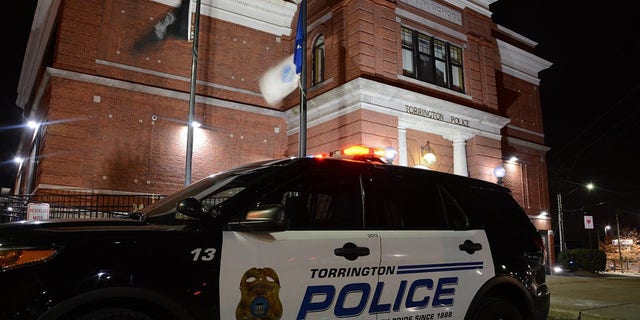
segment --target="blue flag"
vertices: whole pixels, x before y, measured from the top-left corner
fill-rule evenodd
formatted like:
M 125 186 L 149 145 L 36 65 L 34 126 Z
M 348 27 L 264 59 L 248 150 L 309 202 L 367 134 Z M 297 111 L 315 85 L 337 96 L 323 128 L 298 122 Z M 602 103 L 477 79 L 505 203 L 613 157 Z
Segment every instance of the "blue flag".
M 306 33 L 306 29 L 303 23 L 303 14 L 302 10 L 300 10 L 297 23 L 296 30 L 296 34 L 294 50 L 294 63 L 296 67 L 296 74 L 300 74 L 302 70 L 302 58 L 305 51 L 303 47 L 303 41 Z M 302 1 L 300 6 L 302 9 Z

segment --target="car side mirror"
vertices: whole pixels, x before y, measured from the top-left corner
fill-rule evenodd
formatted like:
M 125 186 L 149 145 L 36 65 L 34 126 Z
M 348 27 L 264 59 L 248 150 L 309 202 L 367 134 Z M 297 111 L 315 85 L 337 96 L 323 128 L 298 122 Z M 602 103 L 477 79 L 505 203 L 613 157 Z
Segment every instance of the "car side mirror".
M 191 197 L 183 200 L 178 203 L 176 207 L 176 211 L 181 214 L 185 215 L 192 218 L 202 219 L 208 216 L 206 212 L 203 209 L 202 205 L 199 200 Z

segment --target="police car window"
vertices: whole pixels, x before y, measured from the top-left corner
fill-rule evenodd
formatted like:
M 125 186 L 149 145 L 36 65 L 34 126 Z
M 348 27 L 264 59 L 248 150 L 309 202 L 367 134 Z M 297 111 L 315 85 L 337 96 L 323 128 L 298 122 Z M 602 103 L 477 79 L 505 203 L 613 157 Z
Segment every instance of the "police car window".
M 440 193 L 446 213 L 447 223 L 450 229 L 459 230 L 463 230 L 468 228 L 470 223 L 468 218 L 461 207 L 458 203 L 444 187 L 438 185 L 438 189 Z
M 467 186 L 459 188 L 449 188 L 458 200 L 458 202 L 466 213 L 472 216 L 476 216 L 475 220 L 486 227 L 493 229 L 511 229 L 517 226 L 528 225 L 530 224 L 526 214 L 516 214 L 523 211 L 523 210 L 517 203 L 508 193 L 491 191 L 478 187 Z
M 445 212 L 443 207 L 443 203 L 435 184 L 430 181 L 428 177 L 412 175 L 411 172 L 398 172 L 378 175 L 374 177 L 375 185 L 373 189 L 374 195 L 366 199 L 374 203 L 373 207 L 378 213 L 376 225 L 370 227 L 381 229 L 436 230 L 447 229 L 448 225 Z
M 341 171 L 327 171 L 306 174 L 291 181 L 281 188 L 281 202 L 290 221 L 290 230 L 347 230 L 363 228 L 363 212 L 361 204 L 361 190 L 358 174 Z
M 178 191 L 160 200 L 153 205 L 146 208 L 141 211 L 146 216 L 149 221 L 159 223 L 179 224 L 187 217 L 177 214 L 175 209 L 178 202 L 189 197 L 193 197 L 201 201 L 203 207 L 215 215 L 212 209 L 218 206 L 225 201 L 232 198 L 247 187 L 259 183 L 271 174 L 276 168 L 263 167 L 265 168 L 242 168 L 232 171 L 224 172 L 206 177 L 185 188 Z

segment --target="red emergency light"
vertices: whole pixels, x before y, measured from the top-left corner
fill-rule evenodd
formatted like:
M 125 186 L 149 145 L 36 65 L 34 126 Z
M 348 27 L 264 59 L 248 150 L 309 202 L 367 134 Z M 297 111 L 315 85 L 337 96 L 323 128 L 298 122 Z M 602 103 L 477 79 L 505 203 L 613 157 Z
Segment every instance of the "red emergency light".
M 359 160 L 374 161 L 385 162 L 381 160 L 385 158 L 385 153 L 384 149 L 380 148 L 369 147 L 360 145 L 354 145 L 338 150 L 334 151 L 330 153 L 325 153 L 313 155 L 314 158 L 338 158 Z

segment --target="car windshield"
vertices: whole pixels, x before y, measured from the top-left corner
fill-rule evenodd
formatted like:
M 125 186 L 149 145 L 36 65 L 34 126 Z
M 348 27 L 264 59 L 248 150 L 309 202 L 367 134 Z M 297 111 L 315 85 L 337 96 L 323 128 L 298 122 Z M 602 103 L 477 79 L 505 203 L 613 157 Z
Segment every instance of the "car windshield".
M 215 215 L 216 209 L 245 189 L 262 180 L 264 176 L 271 174 L 278 167 L 266 166 L 270 162 L 260 162 L 209 176 L 173 193 L 138 212 L 144 215 L 144 218 L 153 221 L 162 221 L 166 222 L 190 219 L 176 212 L 176 207 L 179 202 L 187 198 L 195 198 L 201 202 L 203 209 Z

